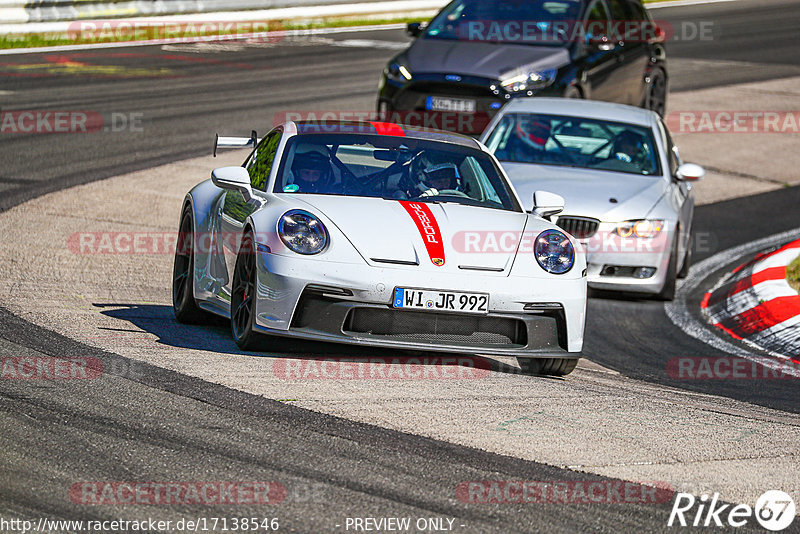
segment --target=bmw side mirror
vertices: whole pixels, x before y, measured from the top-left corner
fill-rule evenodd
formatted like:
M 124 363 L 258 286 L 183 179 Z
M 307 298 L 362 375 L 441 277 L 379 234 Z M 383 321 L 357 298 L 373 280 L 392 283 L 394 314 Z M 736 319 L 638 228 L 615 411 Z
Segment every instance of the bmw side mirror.
M 413 38 L 417 38 L 421 35 L 425 28 L 424 24 L 420 22 L 411 22 L 413 23 L 408 23 L 406 31 L 407 35 Z
M 240 166 L 232 166 L 228 167 L 224 167 L 213 170 L 211 175 L 212 181 L 218 188 L 235 191 L 239 191 L 244 197 L 246 201 L 252 200 L 253 196 L 251 185 L 250 176 L 247 170 Z
M 564 211 L 565 207 L 565 199 L 559 195 L 544 191 L 536 191 L 533 196 L 533 208 L 532 213 L 536 216 L 549 220 L 551 216 L 556 215 Z
M 677 171 L 676 176 L 676 180 L 687 182 L 696 182 L 702 180 L 705 176 L 706 172 L 704 168 L 695 164 L 688 163 L 680 166 Z

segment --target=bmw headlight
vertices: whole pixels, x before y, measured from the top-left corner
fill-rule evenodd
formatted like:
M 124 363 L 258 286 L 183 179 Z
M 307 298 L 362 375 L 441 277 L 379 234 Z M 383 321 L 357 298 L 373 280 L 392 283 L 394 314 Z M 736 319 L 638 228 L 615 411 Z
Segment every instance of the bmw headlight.
M 665 220 L 634 220 L 623 222 L 616 227 L 616 232 L 620 237 L 627 238 L 635 237 L 645 239 L 651 239 L 657 236 L 665 227 Z
M 388 79 L 397 82 L 404 83 L 412 79 L 412 75 L 408 68 L 403 65 L 399 63 L 392 63 L 386 68 L 385 73 Z
M 323 223 L 316 217 L 310 213 L 302 210 L 290 210 L 280 218 L 278 225 L 278 232 L 281 239 L 288 248 L 301 255 L 312 255 L 319 254 L 327 247 L 329 240 L 328 232 Z
M 551 85 L 555 80 L 557 72 L 554 68 L 546 70 L 517 75 L 501 81 L 500 84 L 507 92 L 514 93 L 540 89 Z
M 537 261 L 542 268 L 548 272 L 554 274 L 564 274 L 570 271 L 575 262 L 575 250 L 569 238 L 563 233 L 557 230 L 546 230 L 537 237 L 535 242 L 534 253 Z

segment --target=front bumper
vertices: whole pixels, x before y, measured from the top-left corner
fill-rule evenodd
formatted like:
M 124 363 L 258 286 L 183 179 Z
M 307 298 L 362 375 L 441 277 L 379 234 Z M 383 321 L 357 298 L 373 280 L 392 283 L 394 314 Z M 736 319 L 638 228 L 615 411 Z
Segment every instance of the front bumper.
M 264 333 L 322 341 L 419 350 L 530 357 L 579 357 L 582 349 L 586 299 L 586 287 L 584 278 L 542 280 L 505 276 L 478 276 L 451 272 L 443 273 L 417 272 L 412 269 L 377 268 L 366 265 L 339 264 L 261 254 L 260 259 L 258 297 L 256 304 L 256 329 Z M 476 291 L 490 294 L 489 314 L 485 315 L 399 310 L 392 307 L 394 287 L 425 288 L 447 291 Z
M 587 279 L 589 287 L 594 289 L 651 294 L 657 294 L 663 289 L 668 271 L 671 251 L 669 244 L 675 236 L 665 233 L 658 241 L 650 243 L 637 243 L 633 240 L 628 248 L 621 246 L 610 251 L 605 245 L 597 245 L 597 241 L 583 242 L 587 252 Z M 654 274 L 646 278 L 640 278 L 634 275 L 642 268 L 654 270 Z M 592 250 L 594 242 L 595 250 Z
M 562 96 L 560 92 L 553 86 L 533 91 L 531 95 L 524 94 L 510 94 L 500 89 L 498 81 L 480 77 L 460 76 L 460 81 L 456 82 L 448 81 L 444 75 L 434 74 L 415 75 L 413 80 L 403 84 L 384 78 L 380 92 L 379 101 L 387 104 L 390 112 L 395 111 L 408 113 L 400 117 L 407 124 L 430 127 L 445 130 L 456 130 L 460 133 L 469 134 L 481 134 L 501 108 L 512 99 L 529 96 Z M 442 111 L 433 111 L 428 109 L 428 97 L 439 97 L 474 100 L 476 105 L 475 113 L 462 113 Z M 412 113 L 421 112 L 428 114 L 420 118 Z

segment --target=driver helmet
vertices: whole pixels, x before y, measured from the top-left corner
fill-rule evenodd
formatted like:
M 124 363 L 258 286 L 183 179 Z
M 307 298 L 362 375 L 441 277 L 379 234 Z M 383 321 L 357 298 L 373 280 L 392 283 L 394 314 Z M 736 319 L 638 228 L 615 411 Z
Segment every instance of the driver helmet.
M 545 149 L 545 146 L 551 135 L 551 125 L 549 121 L 535 116 L 529 116 L 522 115 L 517 119 L 515 132 L 517 137 L 521 141 L 527 146 L 540 151 Z
M 332 171 L 330 163 L 330 156 L 325 147 L 318 145 L 302 145 L 296 150 L 291 168 L 295 184 L 304 192 L 312 192 L 319 191 L 330 185 L 332 178 Z
M 628 159 L 632 160 L 642 153 L 644 147 L 645 141 L 642 135 L 630 130 L 625 130 L 617 135 L 614 140 L 613 149 L 612 153 L 619 159 Z
M 420 154 L 414 162 L 416 167 L 416 174 L 419 180 L 426 189 L 447 190 L 459 190 L 461 185 L 461 179 L 458 167 L 453 161 L 453 159 L 442 153 L 434 153 L 427 151 Z

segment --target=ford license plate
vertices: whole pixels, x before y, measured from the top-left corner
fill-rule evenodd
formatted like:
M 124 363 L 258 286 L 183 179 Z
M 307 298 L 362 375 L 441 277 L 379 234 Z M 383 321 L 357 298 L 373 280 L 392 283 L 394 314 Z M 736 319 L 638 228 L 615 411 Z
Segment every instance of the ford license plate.
M 439 312 L 452 312 L 478 314 L 488 314 L 489 294 L 476 293 L 396 288 L 394 294 L 394 308 L 398 308 Z
M 475 113 L 476 109 L 476 101 L 467 99 L 458 99 L 432 96 L 427 98 L 427 109 L 430 111 L 456 112 L 465 113 Z

